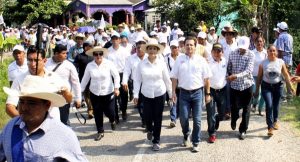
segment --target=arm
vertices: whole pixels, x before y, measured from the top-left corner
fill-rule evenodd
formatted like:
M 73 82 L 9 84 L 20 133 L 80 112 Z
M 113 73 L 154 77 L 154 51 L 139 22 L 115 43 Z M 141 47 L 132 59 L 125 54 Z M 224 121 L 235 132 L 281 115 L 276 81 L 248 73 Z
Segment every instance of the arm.
M 256 97 L 258 97 L 259 92 L 262 80 L 263 74 L 263 68 L 261 63 L 259 66 L 258 74 L 256 82 L 256 89 L 254 95 Z
M 171 82 L 168 70 L 166 64 L 165 65 L 162 61 L 162 68 L 163 68 L 162 70 L 163 80 L 165 84 L 166 88 L 167 91 L 169 96 L 172 96 L 172 82 Z
M 79 80 L 78 73 L 76 70 L 74 65 L 72 63 L 70 68 L 71 72 L 70 70 L 70 79 L 69 77 L 71 85 L 71 86 L 74 91 L 74 96 L 75 106 L 78 107 L 81 105 L 81 101 L 82 97 L 81 88 Z
M 113 63 L 111 63 L 110 68 L 111 66 L 110 72 L 114 80 L 114 90 L 115 96 L 119 96 L 119 92 L 120 84 L 119 85 L 120 81 L 120 76 L 117 69 Z
M 131 57 L 130 56 L 126 59 L 125 64 L 124 70 L 123 72 L 122 85 L 124 90 L 127 91 L 128 91 L 128 83 L 129 77 L 131 73 L 131 66 L 130 59 Z
M 6 107 L 6 113 L 12 118 L 20 115 L 19 114 L 19 113 L 15 105 L 9 104 L 7 102 Z
M 81 83 L 81 92 L 85 92 L 83 91 L 85 90 L 87 85 L 91 78 L 90 72 L 90 68 L 91 64 L 88 64 L 85 70 Z
M 134 102 L 136 105 L 139 97 L 139 94 L 142 82 L 142 77 L 140 67 L 141 69 L 141 63 L 143 62 L 140 62 L 136 70 L 135 76 L 134 79 L 134 84 L 133 89 L 134 87 L 133 91 L 134 95 Z
M 287 87 L 288 87 L 288 90 L 289 88 L 294 96 L 295 94 L 295 90 L 292 85 L 291 83 L 289 74 L 285 65 L 284 63 L 282 66 L 282 67 L 281 71 L 285 79 Z

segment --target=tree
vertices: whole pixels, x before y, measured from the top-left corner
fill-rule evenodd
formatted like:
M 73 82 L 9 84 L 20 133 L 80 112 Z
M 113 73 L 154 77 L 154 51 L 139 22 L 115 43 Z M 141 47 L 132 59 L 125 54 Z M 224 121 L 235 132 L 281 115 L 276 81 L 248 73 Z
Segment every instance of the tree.
M 14 22 L 18 24 L 21 24 L 25 22 L 27 24 L 33 24 L 37 22 L 44 22 L 48 20 L 52 17 L 56 15 L 62 15 L 66 9 L 66 5 L 64 1 L 65 0 L 20 0 L 18 1 L 14 1 L 7 5 L 4 9 L 4 16 L 8 21 L 6 22 Z

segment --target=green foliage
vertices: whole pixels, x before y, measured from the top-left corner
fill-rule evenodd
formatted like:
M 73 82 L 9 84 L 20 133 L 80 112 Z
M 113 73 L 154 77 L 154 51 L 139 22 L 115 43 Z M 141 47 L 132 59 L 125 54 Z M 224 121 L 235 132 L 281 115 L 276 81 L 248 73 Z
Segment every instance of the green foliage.
M 282 106 L 281 113 L 282 114 L 281 118 L 284 122 L 285 121 L 292 123 L 293 126 L 299 130 L 300 130 L 300 99 L 299 97 L 295 97 L 292 102 L 287 105 Z
M 10 120 L 10 117 L 6 114 L 5 109 L 5 105 L 7 96 L 3 91 L 2 87 L 5 86 L 9 87 L 8 76 L 7 72 L 8 66 L 13 60 L 14 59 L 5 59 L 3 63 L 2 64 L 0 63 L 0 96 L 0 129 L 2 129 L 5 124 Z
M 0 39 L 0 49 L 2 49 L 6 50 L 10 48 L 11 49 L 16 45 L 21 43 L 22 42 L 21 40 L 16 38 L 15 36 L 11 36 L 11 37 L 6 38 L 2 43 Z
M 56 15 L 62 15 L 66 9 L 66 5 L 64 1 L 65 0 L 18 0 L 20 1 L 15 1 L 7 5 L 4 10 L 4 14 L 3 14 L 7 22 L 14 22 L 18 24 L 21 24 L 25 22 L 27 24 L 33 24 L 37 22 L 42 21 L 48 20 L 52 17 Z

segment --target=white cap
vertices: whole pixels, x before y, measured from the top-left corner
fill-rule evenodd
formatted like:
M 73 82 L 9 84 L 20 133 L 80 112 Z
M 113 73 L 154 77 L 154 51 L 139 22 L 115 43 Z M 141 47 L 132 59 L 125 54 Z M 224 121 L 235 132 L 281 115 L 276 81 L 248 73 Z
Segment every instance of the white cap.
M 273 31 L 275 31 L 279 33 L 280 33 L 279 28 L 273 28 Z
M 158 35 L 157 34 L 157 32 L 153 31 L 151 33 L 150 31 L 150 36 Z
M 135 30 L 134 26 L 132 26 L 131 25 L 130 30 Z
M 185 37 L 180 37 L 178 40 L 178 42 L 183 41 L 185 41 Z
M 159 43 L 167 43 L 167 37 L 160 37 L 159 39 Z
M 206 39 L 207 35 L 205 32 L 199 32 L 197 37 L 200 38 Z
M 246 36 L 241 36 L 238 40 L 238 48 L 244 49 L 248 49 L 250 44 L 250 39 Z
M 23 51 L 24 53 L 25 50 L 23 46 L 19 45 L 15 45 L 13 49 L 13 51 L 16 50 Z
M 179 24 L 178 23 L 174 23 L 174 26 L 178 26 Z
M 177 40 L 172 40 L 170 43 L 170 47 L 173 46 L 174 46 L 178 47 L 179 45 Z
M 104 30 L 104 27 L 102 26 L 100 26 L 96 29 L 99 29 Z
M 209 30 L 215 30 L 215 27 L 213 26 L 209 28 L 211 29 Z
M 111 36 L 112 37 L 116 37 L 120 38 L 120 34 L 116 32 L 113 32 Z
M 282 30 L 288 30 L 288 26 L 286 22 L 282 22 L 278 24 L 277 23 L 277 27 Z

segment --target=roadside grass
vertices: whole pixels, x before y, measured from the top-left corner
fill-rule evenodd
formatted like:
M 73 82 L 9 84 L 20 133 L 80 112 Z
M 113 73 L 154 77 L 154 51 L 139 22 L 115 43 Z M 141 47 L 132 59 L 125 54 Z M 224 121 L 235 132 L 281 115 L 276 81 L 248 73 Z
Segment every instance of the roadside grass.
M 3 91 L 2 87 L 5 86 L 9 87 L 8 76 L 7 72 L 8 66 L 13 60 L 14 59 L 10 58 L 8 59 L 4 59 L 3 63 L 0 63 L 0 96 L 0 129 L 2 129 L 7 123 L 10 119 L 10 117 L 6 114 L 5 109 L 5 105 L 7 96 Z
M 297 132 L 300 132 L 300 97 L 294 97 L 292 101 L 290 103 L 283 105 L 282 104 L 281 111 L 281 120 L 284 121 L 291 123 L 291 125 L 297 129 Z

